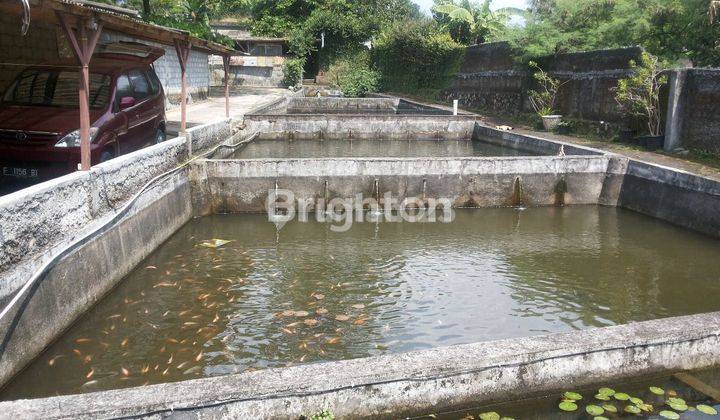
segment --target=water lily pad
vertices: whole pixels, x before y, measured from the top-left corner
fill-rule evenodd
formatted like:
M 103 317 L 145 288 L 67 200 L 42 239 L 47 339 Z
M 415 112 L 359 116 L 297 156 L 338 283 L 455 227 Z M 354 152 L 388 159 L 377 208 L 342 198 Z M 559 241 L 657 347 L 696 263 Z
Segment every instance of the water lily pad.
M 601 394 L 611 396 L 615 394 L 615 391 L 612 389 L 611 388 L 603 387 L 598 390 L 598 394 Z
M 613 413 L 617 413 L 617 407 L 611 404 L 603 404 L 602 407 L 606 412 Z
M 656 395 L 664 395 L 665 393 L 665 391 L 661 388 L 652 386 L 650 387 L 649 388 L 650 392 L 651 392 Z
M 624 411 L 633 414 L 639 414 L 641 413 L 641 409 L 636 406 L 632 405 L 629 405 L 624 408 Z
M 494 412 L 485 412 L 487 413 L 483 413 L 479 414 L 479 419 L 482 420 L 500 420 L 500 416 L 498 413 Z
M 641 399 L 636 397 L 632 397 L 631 396 L 630 401 L 637 406 L 639 406 L 644 405 L 644 401 Z
M 659 416 L 665 418 L 665 419 L 676 420 L 680 419 L 680 415 L 676 412 L 667 410 L 664 410 L 659 413 Z
M 707 405 L 701 404 L 696 406 L 697 410 L 705 414 L 709 415 L 713 415 L 713 416 L 718 414 L 718 412 L 714 407 Z
M 589 405 L 586 407 L 586 411 L 589 415 L 594 416 L 599 416 L 603 414 L 605 410 L 602 408 L 598 406 L 594 405 Z
M 595 398 L 602 401 L 608 401 L 611 399 L 611 395 L 604 394 L 600 393 L 599 393 L 595 395 Z
M 565 399 L 577 401 L 581 400 L 583 397 L 579 393 L 573 392 L 568 392 L 570 391 L 563 393 L 563 396 Z
M 668 403 L 668 404 L 673 410 L 678 411 L 687 411 L 689 407 L 686 404 L 682 403 Z
M 624 393 L 615 393 L 614 396 L 614 398 L 620 401 L 626 401 L 630 399 L 630 397 L 628 394 Z
M 670 404 L 686 404 L 686 402 L 684 399 L 677 397 L 671 397 L 667 399 L 667 403 Z
M 229 240 L 217 239 L 211 239 L 198 244 L 201 246 L 209 248 L 218 248 L 223 246 L 233 241 Z
M 570 412 L 576 411 L 578 408 L 577 404 L 574 403 L 574 402 L 564 401 L 557 406 L 563 411 Z
M 609 418 L 602 416 L 596 416 L 592 419 L 595 420 L 610 420 Z

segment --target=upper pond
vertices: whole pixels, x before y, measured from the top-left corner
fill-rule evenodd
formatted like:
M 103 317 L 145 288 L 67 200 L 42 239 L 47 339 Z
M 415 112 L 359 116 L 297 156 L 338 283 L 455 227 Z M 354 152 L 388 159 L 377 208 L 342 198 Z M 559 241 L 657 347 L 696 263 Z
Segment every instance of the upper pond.
M 323 158 L 346 157 L 475 157 L 491 156 L 495 157 L 504 156 L 533 156 L 538 154 L 501 146 L 478 140 L 388 140 L 384 139 L 352 140 L 345 139 L 341 140 L 297 140 L 293 141 L 279 140 L 254 140 L 236 151 L 232 157 L 237 159 L 280 158 Z
M 216 215 L 193 220 L 175 234 L 3 391 L 5 400 L 133 386 L 313 362 L 354 358 L 486 340 L 534 335 L 720 310 L 720 241 L 621 209 L 590 206 L 560 208 L 457 210 L 453 223 L 357 223 L 345 234 L 332 231 L 329 224 L 291 222 L 278 231 L 265 215 Z M 215 238 L 232 241 L 219 248 L 203 246 L 203 242 Z

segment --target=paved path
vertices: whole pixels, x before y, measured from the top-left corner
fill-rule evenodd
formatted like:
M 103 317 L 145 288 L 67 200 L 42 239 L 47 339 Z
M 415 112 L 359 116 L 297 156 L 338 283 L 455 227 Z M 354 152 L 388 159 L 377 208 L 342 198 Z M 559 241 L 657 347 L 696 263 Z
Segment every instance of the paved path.
M 243 115 L 252 109 L 270 102 L 278 98 L 290 94 L 289 90 L 278 88 L 242 88 L 231 93 L 230 100 L 230 116 L 237 119 L 242 118 Z M 218 96 L 215 95 L 203 101 L 188 105 L 187 110 L 188 127 L 217 121 L 225 118 L 225 100 L 224 96 Z M 180 109 L 178 107 L 166 112 L 168 137 L 175 137 L 179 129 L 180 121 Z

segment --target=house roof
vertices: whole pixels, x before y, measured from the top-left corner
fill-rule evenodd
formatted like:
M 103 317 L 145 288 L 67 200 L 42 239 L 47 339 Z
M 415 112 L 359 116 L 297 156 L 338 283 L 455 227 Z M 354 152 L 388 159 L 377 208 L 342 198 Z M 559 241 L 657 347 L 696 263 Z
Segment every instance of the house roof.
M 190 41 L 193 48 L 216 54 L 222 55 L 231 54 L 234 50 L 223 45 L 192 36 L 186 31 L 162 26 L 142 21 L 136 11 L 85 0 L 33 0 L 31 4 L 31 14 L 30 31 L 34 21 L 58 25 L 56 13 L 60 12 L 81 18 L 89 18 L 103 23 L 105 29 L 127 34 L 137 38 L 156 42 L 172 46 L 175 40 Z M 18 16 L 22 16 L 22 9 L 19 1 L 0 2 L 0 12 L 14 14 Z

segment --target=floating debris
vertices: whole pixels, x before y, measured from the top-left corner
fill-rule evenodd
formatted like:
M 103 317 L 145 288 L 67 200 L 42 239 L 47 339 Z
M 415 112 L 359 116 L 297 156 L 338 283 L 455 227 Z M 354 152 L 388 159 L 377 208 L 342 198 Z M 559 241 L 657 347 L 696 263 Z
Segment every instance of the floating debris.
M 218 248 L 223 246 L 233 241 L 229 240 L 217 239 L 212 239 L 200 243 L 199 246 L 210 248 Z
M 343 322 L 346 321 L 347 321 L 351 318 L 347 315 L 337 315 L 335 318 L 335 320 Z

